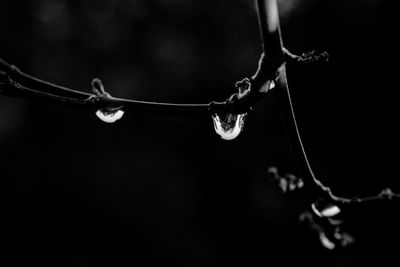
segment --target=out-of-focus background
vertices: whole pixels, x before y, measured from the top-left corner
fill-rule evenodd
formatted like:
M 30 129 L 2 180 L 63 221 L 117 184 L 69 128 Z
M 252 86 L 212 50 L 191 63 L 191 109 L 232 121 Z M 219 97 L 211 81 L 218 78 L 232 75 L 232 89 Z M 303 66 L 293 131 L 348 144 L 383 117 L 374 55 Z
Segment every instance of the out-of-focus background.
M 236 264 L 243 266 L 364 266 L 368 263 L 381 266 L 396 258 L 399 237 L 398 202 L 384 202 L 361 206 L 348 214 L 345 223 L 356 241 L 350 248 L 329 251 L 320 245 L 317 237 L 298 221 L 299 214 L 311 203 L 302 195 L 283 196 L 277 187 L 267 181 L 268 166 L 276 166 L 284 173 L 296 173 L 274 99 L 267 98 L 260 102 L 246 120 L 244 131 L 238 139 L 230 142 L 220 140 L 214 132 L 211 118 L 167 116 L 127 112 L 123 119 L 111 125 L 103 123 L 90 112 L 38 101 L 0 96 L 0 234 L 2 266 L 18 266 L 38 264 L 43 266 L 225 266 Z M 255 73 L 261 49 L 254 1 L 156 0 L 100 0 L 94 1 L 34 0 L 4 1 L 0 2 L 0 57 L 31 74 L 55 83 L 88 92 L 93 77 L 101 78 L 107 90 L 114 96 L 142 100 L 181 103 L 207 103 L 213 100 L 224 100 L 234 92 L 234 82 Z M 295 54 L 315 49 L 328 51 L 331 57 L 329 64 L 288 68 L 288 79 L 301 132 L 313 167 L 318 177 L 338 194 L 346 196 L 365 196 L 378 193 L 386 187 L 399 191 L 398 162 L 400 127 L 397 94 L 397 16 L 394 1 L 384 0 L 302 0 L 281 0 L 279 4 L 284 45 Z

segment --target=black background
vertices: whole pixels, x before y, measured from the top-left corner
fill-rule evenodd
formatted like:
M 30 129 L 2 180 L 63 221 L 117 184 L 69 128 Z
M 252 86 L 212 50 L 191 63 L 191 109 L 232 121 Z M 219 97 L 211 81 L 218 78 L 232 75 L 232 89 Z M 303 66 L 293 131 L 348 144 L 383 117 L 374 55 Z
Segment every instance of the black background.
M 226 266 L 234 264 L 245 266 L 364 266 L 369 263 L 381 266 L 396 258 L 397 240 L 400 236 L 397 219 L 398 203 L 386 201 L 363 206 L 346 213 L 345 223 L 356 241 L 350 248 L 329 251 L 322 247 L 315 236 L 298 221 L 298 215 L 310 205 L 309 198 L 300 194 L 285 196 L 268 181 L 266 174 L 268 166 L 278 166 L 282 172 L 296 173 L 274 100 L 268 97 L 260 102 L 246 120 L 245 129 L 239 138 L 229 142 L 220 140 L 214 132 L 211 117 L 184 117 L 126 112 L 123 119 L 111 125 L 100 122 L 92 112 L 38 101 L 0 97 L 0 234 L 2 267 L 38 264 L 45 266 Z M 213 100 L 223 100 L 234 92 L 234 82 L 254 74 L 261 51 L 254 1 L 157 0 L 39 1 L 0 1 L 0 56 L 28 73 L 58 84 L 89 92 L 92 77 L 101 78 L 108 92 L 115 96 L 142 100 L 181 103 L 207 103 Z M 343 196 L 365 196 L 379 193 L 384 187 L 398 189 L 399 113 L 397 103 L 398 78 L 397 33 L 398 16 L 392 0 L 293 1 L 280 1 L 281 28 L 285 47 L 297 54 L 314 49 L 329 51 L 331 61 L 324 65 L 288 67 L 288 79 L 301 132 L 313 167 L 319 179 Z

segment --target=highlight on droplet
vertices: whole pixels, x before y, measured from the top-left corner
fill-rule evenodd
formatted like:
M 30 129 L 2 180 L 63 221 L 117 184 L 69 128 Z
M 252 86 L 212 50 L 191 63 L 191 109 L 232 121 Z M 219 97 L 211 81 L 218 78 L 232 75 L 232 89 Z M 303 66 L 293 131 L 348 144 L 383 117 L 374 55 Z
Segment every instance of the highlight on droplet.
M 270 90 L 274 89 L 276 86 L 276 84 L 274 80 L 268 80 L 259 90 L 260 93 L 266 93 Z
M 269 90 L 274 89 L 276 85 L 275 86 L 275 81 L 273 80 L 272 79 L 269 85 Z
M 243 128 L 244 124 L 244 120 L 247 114 L 248 113 L 240 114 L 235 114 L 227 113 L 223 115 L 220 115 L 216 113 L 215 112 L 212 116 L 215 131 L 222 139 L 227 140 L 232 140 L 236 138 L 241 132 Z
M 120 109 L 112 109 L 114 110 L 108 109 L 98 109 L 95 114 L 96 114 L 97 117 L 104 122 L 109 123 L 113 123 L 118 120 L 121 119 L 124 114 L 124 111 Z
M 313 211 L 317 216 L 322 217 L 332 217 L 340 213 L 341 211 L 339 207 L 335 205 L 331 204 L 329 204 L 321 206 L 319 206 L 319 208 L 317 203 L 312 203 L 311 207 Z
M 319 234 L 319 238 L 322 245 L 326 248 L 330 250 L 331 250 L 335 249 L 336 245 L 332 241 L 328 239 L 324 232 L 320 232 Z

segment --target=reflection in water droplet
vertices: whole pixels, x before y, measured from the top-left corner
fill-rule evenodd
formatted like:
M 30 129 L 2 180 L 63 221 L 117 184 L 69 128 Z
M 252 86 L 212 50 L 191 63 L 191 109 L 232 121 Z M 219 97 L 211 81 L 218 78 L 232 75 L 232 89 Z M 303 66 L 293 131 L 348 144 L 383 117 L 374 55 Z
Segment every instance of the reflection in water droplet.
M 323 205 L 318 205 L 318 203 L 313 203 L 311 206 L 315 214 L 320 217 L 332 217 L 340 213 L 341 211 L 339 207 L 335 205 L 331 204 Z
M 267 93 L 270 90 L 275 88 L 276 86 L 276 84 L 274 80 L 269 80 L 260 88 L 259 92 L 263 93 Z
M 275 83 L 272 79 L 269 86 L 269 90 L 273 89 L 274 87 L 275 89 Z
M 120 109 L 116 109 L 112 110 L 106 109 L 100 109 L 96 111 L 96 116 L 101 120 L 104 122 L 109 123 L 113 123 L 118 120 L 121 119 L 124 113 L 125 112 Z
M 319 238 L 322 245 L 326 248 L 330 250 L 336 249 L 334 248 L 336 247 L 335 243 L 334 243 L 326 237 L 325 233 L 321 232 L 320 234 L 319 232 Z
M 215 113 L 212 116 L 215 130 L 218 135 L 220 135 L 222 139 L 227 140 L 233 140 L 239 135 L 243 128 L 244 124 L 244 120 L 247 114 L 248 113 L 240 114 L 232 114 L 228 113 L 221 116 Z

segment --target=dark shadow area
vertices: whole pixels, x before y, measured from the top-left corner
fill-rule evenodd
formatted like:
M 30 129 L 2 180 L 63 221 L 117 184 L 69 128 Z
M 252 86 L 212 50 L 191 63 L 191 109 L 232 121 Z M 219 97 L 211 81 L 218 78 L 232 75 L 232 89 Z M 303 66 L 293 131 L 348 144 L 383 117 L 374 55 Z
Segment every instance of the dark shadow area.
M 383 202 L 360 206 L 345 213 L 346 225 L 357 241 L 349 248 L 330 251 L 322 247 L 317 239 L 297 218 L 310 204 L 309 199 L 299 194 L 285 196 L 266 179 L 268 166 L 278 166 L 281 172 L 297 173 L 274 100 L 268 97 L 257 104 L 246 119 L 244 131 L 235 141 L 222 141 L 214 132 L 211 117 L 181 117 L 127 112 L 121 120 L 110 125 L 97 120 L 95 113 L 48 103 L 0 96 L 1 232 L 0 266 L 20 266 L 37 264 L 41 266 L 205 266 L 347 266 L 384 265 L 396 258 L 397 240 L 400 236 L 397 216 L 398 202 Z M 51 82 L 89 92 L 91 79 L 98 76 L 112 95 L 140 100 L 181 103 L 205 103 L 223 100 L 234 92 L 234 83 L 255 73 L 261 49 L 254 1 L 161 0 L 31 1 L 0 1 L 0 57 L 29 73 Z M 346 196 L 365 196 L 378 193 L 387 186 L 400 193 L 397 173 L 400 129 L 397 99 L 397 33 L 394 1 L 291 1 L 281 1 L 281 25 L 284 44 L 292 52 L 298 54 L 315 49 L 329 51 L 331 61 L 325 64 L 288 67 L 288 81 L 305 146 L 317 176 L 338 194 Z

